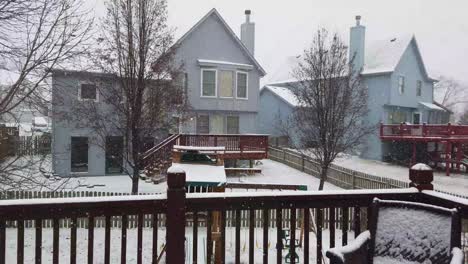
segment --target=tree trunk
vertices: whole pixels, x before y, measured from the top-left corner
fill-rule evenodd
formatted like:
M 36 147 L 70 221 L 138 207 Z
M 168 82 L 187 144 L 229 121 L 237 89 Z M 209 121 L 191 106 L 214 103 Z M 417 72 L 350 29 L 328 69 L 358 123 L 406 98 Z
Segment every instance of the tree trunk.
M 318 190 L 323 190 L 324 184 L 327 178 L 327 176 L 328 166 L 325 166 L 321 168 L 320 181 L 319 187 Z
M 139 166 L 135 166 L 133 173 L 132 180 L 132 194 L 138 194 L 138 190 L 139 176 Z

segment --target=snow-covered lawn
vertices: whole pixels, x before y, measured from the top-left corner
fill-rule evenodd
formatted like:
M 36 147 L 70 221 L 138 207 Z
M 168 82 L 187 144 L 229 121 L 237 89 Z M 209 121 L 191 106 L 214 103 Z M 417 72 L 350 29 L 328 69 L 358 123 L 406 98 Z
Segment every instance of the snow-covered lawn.
M 6 263 L 16 263 L 17 233 L 16 229 L 6 228 Z M 70 251 L 70 229 L 60 229 L 59 253 L 59 263 L 69 263 Z M 77 263 L 86 263 L 87 257 L 88 229 L 80 229 L 77 229 Z M 104 228 L 94 228 L 94 263 L 104 263 Z M 31 228 L 26 228 L 24 241 L 25 245 L 24 252 L 24 257 L 25 263 L 34 263 L 35 251 L 34 245 L 35 237 L 35 229 Z M 137 263 L 137 229 L 127 229 L 127 264 Z M 44 228 L 42 232 L 42 263 L 52 263 L 52 229 L 48 228 Z M 113 228 L 111 231 L 111 263 L 120 263 L 121 241 L 121 229 Z M 234 263 L 235 253 L 235 228 L 226 228 L 226 263 Z M 143 228 L 143 263 L 151 263 L 152 245 L 152 229 Z M 198 263 L 206 263 L 206 228 L 198 227 Z M 255 228 L 255 243 L 254 247 L 255 263 L 262 263 L 263 251 L 263 230 L 260 228 Z M 270 263 L 276 263 L 276 228 L 269 228 L 268 243 L 269 247 L 268 252 Z M 248 251 L 249 247 L 248 232 L 248 228 L 241 228 L 241 263 L 248 263 Z M 192 263 L 192 254 L 193 232 L 192 228 L 186 227 L 186 250 L 188 247 L 187 263 Z M 310 245 L 309 250 L 311 263 L 314 263 L 316 258 L 316 241 L 315 234 L 310 232 Z M 159 228 L 158 233 L 158 253 L 160 253 L 165 242 L 165 228 Z M 323 230 L 322 235 L 322 242 L 324 251 L 329 248 L 329 234 L 328 230 Z M 337 229 L 335 245 L 341 245 L 341 232 Z M 303 248 L 298 248 L 296 252 L 300 258 L 300 263 L 303 263 Z M 348 240 L 352 240 L 355 234 L 350 230 L 348 233 Z M 300 238 L 300 230 L 296 229 L 296 237 Z M 283 249 L 283 259 L 289 251 Z M 163 256 L 162 263 L 165 263 L 165 256 Z
M 358 156 L 352 156 L 346 155 L 335 160 L 334 164 L 347 168 L 373 175 L 383 177 L 395 179 L 402 181 L 409 182 L 409 168 L 407 167 L 391 164 L 384 162 L 359 158 Z M 434 171 L 434 179 L 433 184 L 436 189 L 457 194 L 464 195 L 468 195 L 468 174 L 452 173 L 447 177 L 444 172 L 438 171 Z
M 35 186 L 31 182 L 31 187 L 27 190 L 47 191 L 60 190 L 79 191 L 102 192 L 129 193 L 131 190 L 131 178 L 127 175 L 92 176 L 84 177 L 67 177 L 62 178 L 52 176 L 49 156 L 39 162 L 33 163 L 29 166 L 26 171 L 17 173 L 29 177 L 35 178 L 34 182 L 41 183 Z M 319 180 L 312 176 L 278 162 L 266 159 L 259 162 L 257 166 L 263 170 L 258 174 L 245 176 L 229 177 L 227 182 L 258 183 L 306 185 L 309 190 L 316 190 L 319 184 Z M 141 180 L 139 182 L 139 193 L 161 193 L 167 191 L 167 186 L 165 182 L 158 184 Z M 335 190 L 340 188 L 326 182 L 324 189 Z M 44 176 L 51 176 L 50 178 Z
M 308 190 L 317 190 L 320 182 L 318 178 L 290 167 L 284 164 L 268 159 L 262 160 L 260 165 L 256 166 L 262 169 L 261 173 L 250 176 L 234 177 L 229 177 L 227 182 L 257 183 L 284 184 L 306 185 Z M 325 183 L 324 190 L 338 190 L 342 188 L 340 188 L 334 185 L 329 183 Z

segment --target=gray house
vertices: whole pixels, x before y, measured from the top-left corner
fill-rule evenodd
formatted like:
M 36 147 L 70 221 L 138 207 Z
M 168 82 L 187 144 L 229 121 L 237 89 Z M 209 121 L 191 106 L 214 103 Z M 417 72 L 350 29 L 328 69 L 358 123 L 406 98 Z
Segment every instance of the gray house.
M 402 122 L 417 124 L 427 123 L 431 124 L 446 123 L 449 119 L 450 112 L 434 102 L 433 94 L 435 80 L 429 76 L 425 66 L 415 36 L 400 36 L 376 42 L 366 46 L 365 37 L 365 27 L 360 24 L 360 17 L 356 17 L 356 25 L 350 29 L 350 54 L 355 56 L 355 67 L 362 70 L 361 74 L 368 89 L 368 104 L 369 110 L 368 121 L 372 124 L 386 123 L 391 124 L 398 124 Z M 262 110 L 282 105 L 281 112 L 290 112 L 295 108 L 292 104 L 280 104 L 289 96 L 284 93 L 273 93 L 266 87 L 261 91 L 259 118 L 260 133 L 269 133 L 276 134 L 273 128 L 279 122 L 283 123 L 287 121 L 271 117 L 275 113 Z M 365 158 L 381 160 L 389 151 L 388 143 L 380 142 L 378 127 L 374 134 L 368 139 L 361 154 Z M 287 88 L 293 87 L 295 82 L 290 74 L 286 81 L 276 80 L 271 86 Z
M 257 133 L 256 119 L 258 110 L 259 88 L 259 81 L 266 73 L 254 58 L 255 26 L 250 20 L 250 10 L 245 11 L 246 21 L 241 26 L 241 38 L 239 39 L 216 10 L 212 9 L 184 35 L 176 43 L 177 50 L 175 59 L 184 68 L 184 84 L 191 109 L 188 118 L 178 124 L 178 130 L 173 133 L 236 134 Z M 65 70 L 56 70 L 52 78 L 52 147 L 53 171 L 60 176 L 66 176 L 74 174 L 87 175 L 101 175 L 121 173 L 125 165 L 119 154 L 123 149 L 123 136 L 109 130 L 105 135 L 98 135 L 91 126 L 95 124 L 86 120 L 73 120 L 74 111 L 82 104 L 93 102 L 97 111 L 113 111 L 104 101 L 101 87 L 119 85 L 114 76 L 108 74 Z
M 176 58 L 184 65 L 185 73 L 185 82 L 187 89 L 189 103 L 192 109 L 191 117 L 180 126 L 180 133 L 238 134 L 257 133 L 256 121 L 258 109 L 259 90 L 260 86 L 259 81 L 266 73 L 254 57 L 255 35 L 255 24 L 250 21 L 250 10 L 245 11 L 246 21 L 241 26 L 241 38 L 239 39 L 221 16 L 216 9 L 212 9 L 177 42 L 178 47 Z

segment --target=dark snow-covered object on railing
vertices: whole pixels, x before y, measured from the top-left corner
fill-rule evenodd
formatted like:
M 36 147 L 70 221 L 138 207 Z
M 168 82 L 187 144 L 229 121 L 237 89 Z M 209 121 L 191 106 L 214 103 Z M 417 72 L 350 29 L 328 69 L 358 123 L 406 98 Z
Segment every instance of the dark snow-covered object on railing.
M 365 263 L 385 264 L 402 263 L 427 263 L 454 264 L 463 263 L 463 255 L 459 248 L 461 243 L 459 233 L 461 227 L 459 215 L 457 209 L 449 209 L 420 203 L 397 201 L 391 201 L 375 199 L 372 208 L 373 213 L 371 217 L 370 230 L 359 235 L 356 240 L 344 247 L 330 249 L 326 254 L 330 259 L 330 264 Z

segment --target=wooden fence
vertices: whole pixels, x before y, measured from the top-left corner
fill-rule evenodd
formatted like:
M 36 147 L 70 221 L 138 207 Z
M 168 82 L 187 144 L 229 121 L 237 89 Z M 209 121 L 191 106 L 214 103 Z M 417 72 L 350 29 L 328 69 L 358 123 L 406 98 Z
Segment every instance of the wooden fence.
M 400 188 L 409 188 L 409 181 L 407 182 L 389 178 L 377 176 L 357 171 L 332 164 L 328 170 L 327 181 L 328 182 L 344 189 L 377 189 Z M 269 158 L 282 163 L 296 169 L 300 170 L 313 176 L 319 178 L 320 167 L 318 162 L 313 160 L 312 158 L 290 150 L 284 149 L 276 148 L 269 146 Z M 436 191 L 448 194 L 462 198 L 468 199 L 468 196 L 458 194 L 436 189 Z
M 46 155 L 51 153 L 51 135 L 38 135 L 36 136 L 18 136 L 14 146 L 16 155 L 20 156 L 27 155 Z

